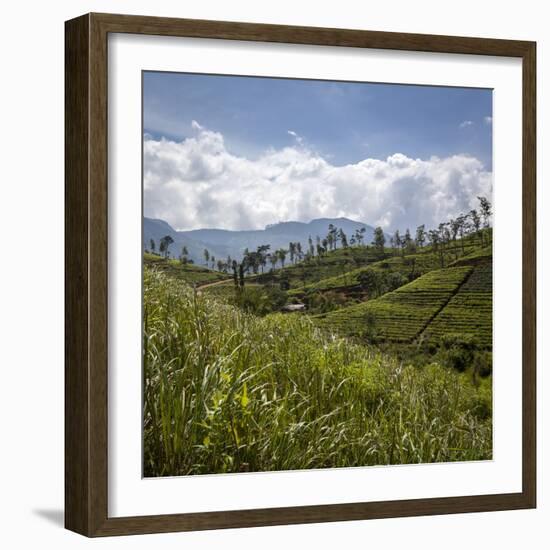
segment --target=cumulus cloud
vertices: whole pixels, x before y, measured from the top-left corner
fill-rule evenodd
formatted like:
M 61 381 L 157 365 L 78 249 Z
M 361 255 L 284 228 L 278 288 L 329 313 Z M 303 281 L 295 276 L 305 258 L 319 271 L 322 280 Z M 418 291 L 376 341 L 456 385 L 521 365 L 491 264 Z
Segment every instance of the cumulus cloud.
M 368 158 L 354 164 L 335 166 L 316 152 L 303 145 L 269 150 L 255 160 L 234 155 L 227 150 L 223 137 L 220 133 L 206 129 L 195 122 L 196 135 L 181 142 L 153 139 L 144 135 L 144 212 L 146 216 L 165 220 L 177 229 L 183 230 L 199 228 L 260 229 L 269 224 L 290 220 L 305 221 L 321 217 L 344 217 L 383 227 L 387 230 L 413 228 L 422 223 L 433 226 L 449 217 L 468 210 L 477 204 L 476 195 L 491 196 L 492 176 L 475 157 L 460 155 L 443 158 L 433 157 L 427 160 L 413 159 L 397 152 L 384 160 Z
M 459 125 L 460 128 L 463 129 L 474 125 L 473 121 L 470 120 L 466 120 L 462 122 Z

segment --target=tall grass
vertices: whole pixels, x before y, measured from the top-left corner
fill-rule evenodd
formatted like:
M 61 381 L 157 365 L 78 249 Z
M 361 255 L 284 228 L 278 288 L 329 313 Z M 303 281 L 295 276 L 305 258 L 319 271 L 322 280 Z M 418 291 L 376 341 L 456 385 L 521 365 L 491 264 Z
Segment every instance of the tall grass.
M 230 472 L 283 470 L 486 459 L 491 458 L 490 388 L 475 388 L 464 376 L 436 365 L 420 368 L 406 367 L 368 349 L 318 331 L 306 317 L 276 314 L 258 318 L 206 295 L 196 293 L 189 286 L 146 268 L 144 276 L 144 467 L 146 476 L 182 475 Z

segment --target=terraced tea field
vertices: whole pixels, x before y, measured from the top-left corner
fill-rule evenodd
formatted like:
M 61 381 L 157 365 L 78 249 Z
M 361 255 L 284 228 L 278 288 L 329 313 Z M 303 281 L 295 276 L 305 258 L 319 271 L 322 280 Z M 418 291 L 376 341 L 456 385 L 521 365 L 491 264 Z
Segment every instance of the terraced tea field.
M 372 339 L 378 341 L 410 342 L 419 335 L 453 296 L 471 273 L 474 268 L 465 266 L 432 271 L 410 283 L 377 299 L 341 309 L 325 314 L 313 317 L 315 323 L 322 327 L 344 334 L 362 337 L 368 335 Z
M 473 265 L 486 264 L 492 262 L 492 246 L 487 246 L 482 248 L 477 249 L 453 262 L 452 266 L 467 265 Z
M 478 340 L 481 346 L 488 348 L 492 348 L 492 263 L 475 267 L 472 274 L 458 292 L 441 311 L 430 324 L 425 333 L 426 337 L 432 340 L 438 340 L 443 336 L 449 334 L 456 334 L 472 336 Z
M 382 273 L 396 272 L 406 277 L 413 272 L 417 275 L 423 275 L 433 270 L 441 269 L 440 257 L 429 246 L 415 254 L 390 256 L 383 260 L 373 262 L 368 265 L 353 269 L 344 273 L 294 288 L 288 294 L 298 296 L 319 291 L 339 290 L 351 287 L 359 287 L 359 276 L 370 268 Z M 474 264 L 479 259 L 485 259 L 492 254 L 491 248 L 478 249 L 470 243 L 464 245 L 464 256 L 462 252 L 462 247 L 458 245 L 445 252 L 444 259 L 445 267 Z M 459 256 L 458 260 L 454 259 Z

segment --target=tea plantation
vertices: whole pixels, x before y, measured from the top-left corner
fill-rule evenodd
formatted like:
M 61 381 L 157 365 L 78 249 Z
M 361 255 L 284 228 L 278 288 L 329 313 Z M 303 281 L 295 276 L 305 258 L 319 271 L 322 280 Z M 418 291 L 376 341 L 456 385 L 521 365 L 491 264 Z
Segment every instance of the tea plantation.
M 471 275 L 465 283 L 435 318 L 426 331 L 426 336 L 431 340 L 439 340 L 445 335 L 455 334 L 463 336 L 473 336 L 483 348 L 492 348 L 492 263 L 476 267 Z
M 313 317 L 315 323 L 320 326 L 340 333 L 359 337 L 366 336 L 371 340 L 378 341 L 410 342 L 420 334 L 434 318 L 454 296 L 473 270 L 472 266 L 463 266 L 432 271 L 410 283 L 377 299 L 344 308 L 325 314 Z

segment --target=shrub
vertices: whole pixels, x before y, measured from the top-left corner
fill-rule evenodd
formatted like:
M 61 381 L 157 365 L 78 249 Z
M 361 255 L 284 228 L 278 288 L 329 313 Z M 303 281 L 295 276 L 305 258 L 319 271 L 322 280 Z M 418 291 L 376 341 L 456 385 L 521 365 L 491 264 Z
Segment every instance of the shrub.
M 473 366 L 473 361 L 475 349 L 479 346 L 475 337 L 469 335 L 451 334 L 446 334 L 441 339 L 441 344 L 442 348 L 440 354 L 444 364 L 460 372 L 464 372 L 468 368 Z
M 349 304 L 349 301 L 346 296 L 340 293 L 332 291 L 326 292 L 316 292 L 306 295 L 304 300 L 308 307 L 308 311 L 311 313 L 324 313 L 332 311 Z
M 387 275 L 386 279 L 386 283 L 389 291 L 393 291 L 402 286 L 408 282 L 408 280 L 405 276 L 398 272 L 392 272 Z
M 233 303 L 248 313 L 252 313 L 258 315 L 265 315 L 281 309 L 286 304 L 286 293 L 279 288 L 275 286 L 262 287 L 258 286 L 246 286 L 234 293 Z
M 488 351 L 479 351 L 475 353 L 474 360 L 474 370 L 475 374 L 483 378 L 487 377 L 492 374 L 492 353 Z
M 365 314 L 362 326 L 363 332 L 361 336 L 368 342 L 374 342 L 377 336 L 376 319 L 375 314 L 369 311 Z
M 462 349 L 472 350 L 477 348 L 479 345 L 479 343 L 475 337 L 471 335 L 454 333 L 450 333 L 442 336 L 441 339 L 441 344 L 444 349 L 450 349 L 454 347 L 458 347 Z
M 290 290 L 290 279 L 288 273 L 284 272 L 280 275 L 279 283 L 280 287 L 281 290 L 286 291 Z
M 369 294 L 369 297 L 373 297 L 379 294 L 382 281 L 381 275 L 378 272 L 371 268 L 367 268 L 357 278 L 360 286 L 364 290 Z

